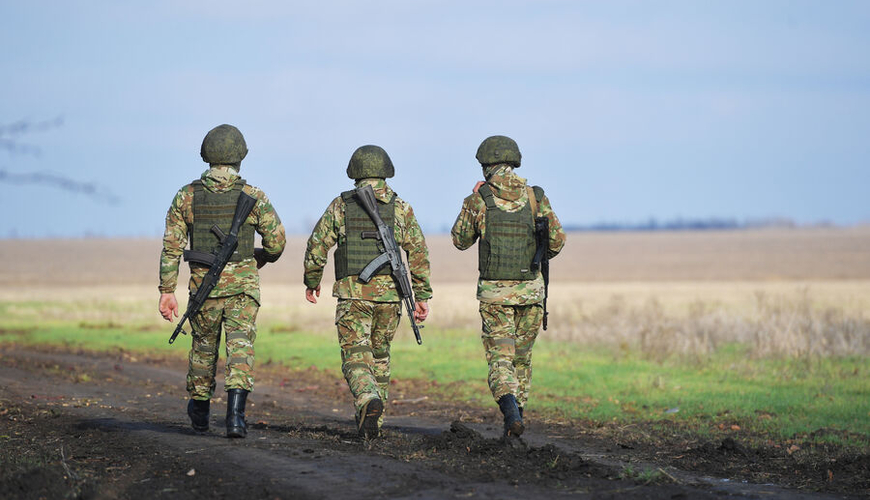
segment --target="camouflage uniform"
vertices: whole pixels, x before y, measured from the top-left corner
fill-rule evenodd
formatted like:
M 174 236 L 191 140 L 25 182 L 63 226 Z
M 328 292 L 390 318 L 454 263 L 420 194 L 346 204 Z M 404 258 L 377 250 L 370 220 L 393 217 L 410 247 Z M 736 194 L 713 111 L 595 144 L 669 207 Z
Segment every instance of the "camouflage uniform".
M 390 375 L 390 346 L 398 326 L 402 309 L 399 295 L 391 275 L 374 275 L 369 283 L 361 283 L 356 275 L 342 278 L 334 282 L 332 295 L 338 298 L 335 321 L 341 350 L 342 370 L 353 396 L 357 418 L 365 404 L 374 399 L 387 400 Z M 428 251 L 422 231 L 409 204 L 396 195 L 395 201 L 394 234 L 396 243 L 406 251 L 413 293 L 417 302 L 428 301 L 432 295 Z M 317 223 L 308 241 L 304 259 L 304 285 L 312 290 L 320 285 L 329 249 L 345 240 L 345 203 L 340 195 L 333 200 Z M 356 181 L 355 188 L 371 185 L 378 201 L 387 203 L 395 194 L 383 178 L 364 178 Z
M 493 397 L 498 402 L 503 395 L 512 394 L 516 397 L 519 407 L 523 408 L 528 399 L 531 377 L 531 354 L 543 317 L 544 281 L 539 271 L 533 280 L 478 280 L 477 297 L 480 302 L 479 310 L 482 320 L 482 339 L 489 368 L 488 383 Z M 496 164 L 485 167 L 484 173 L 499 208 L 508 212 L 517 212 L 529 202 L 530 190 L 525 180 L 514 173 L 511 164 Z M 460 250 L 467 249 L 486 233 L 486 204 L 479 192 L 466 197 L 451 233 L 453 244 Z M 537 205 L 538 215 L 547 217 L 549 221 L 549 257 L 555 257 L 565 244 L 566 236 L 545 194 Z
M 241 261 L 227 263 L 220 279 L 199 313 L 191 319 L 193 327 L 193 341 L 189 356 L 189 369 L 187 377 L 187 389 L 192 399 L 207 400 L 214 394 L 216 368 L 220 343 L 221 324 L 224 330 L 227 355 L 225 389 L 253 390 L 254 342 L 256 335 L 255 323 L 260 301 L 259 276 L 255 259 L 248 258 Z M 180 259 L 187 244 L 189 231 L 193 224 L 193 209 L 194 187 L 190 183 L 178 191 L 167 214 L 160 266 L 160 293 L 172 293 L 176 289 Z M 284 227 L 266 195 L 256 187 L 245 185 L 242 191 L 258 200 L 246 222 L 261 235 L 263 248 L 270 261 L 275 260 L 283 252 L 286 242 Z M 235 168 L 227 165 L 214 165 L 200 176 L 205 189 L 219 193 L 229 191 L 240 178 Z M 189 286 L 190 294 L 194 294 L 208 270 L 206 266 L 192 265 Z

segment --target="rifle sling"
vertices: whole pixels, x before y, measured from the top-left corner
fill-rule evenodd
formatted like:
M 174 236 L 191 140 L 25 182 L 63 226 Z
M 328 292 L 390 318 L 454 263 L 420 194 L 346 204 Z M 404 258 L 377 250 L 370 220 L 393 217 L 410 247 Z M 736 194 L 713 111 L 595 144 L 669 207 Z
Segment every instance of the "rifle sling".
M 527 192 L 529 199 L 529 204 L 530 202 L 533 217 L 537 217 L 538 211 L 537 206 L 537 202 L 535 194 L 533 188 L 529 186 L 526 186 Z

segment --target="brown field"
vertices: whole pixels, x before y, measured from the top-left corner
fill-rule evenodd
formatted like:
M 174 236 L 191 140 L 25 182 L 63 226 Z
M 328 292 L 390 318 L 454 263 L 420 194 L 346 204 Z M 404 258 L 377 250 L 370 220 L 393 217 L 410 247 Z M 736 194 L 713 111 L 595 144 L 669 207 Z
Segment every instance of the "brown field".
M 851 228 L 825 228 L 687 232 L 570 233 L 564 252 L 553 262 L 553 281 L 562 283 L 585 282 L 768 281 L 809 281 L 870 280 L 870 225 Z M 0 285 L 61 285 L 156 284 L 156 271 L 161 242 L 156 239 L 58 239 L 54 240 L 0 240 Z M 475 277 L 476 258 L 474 249 L 462 253 L 454 249 L 447 234 L 427 237 L 430 249 L 434 283 L 471 283 Z M 284 257 L 264 274 L 263 284 L 296 284 L 301 282 L 301 262 L 305 247 L 306 237 L 291 235 Z
M 571 233 L 564 252 L 552 262 L 550 337 L 622 345 L 640 345 L 650 352 L 705 353 L 722 342 L 741 341 L 756 344 L 756 354 L 841 354 L 868 353 L 870 289 L 870 227 L 728 231 L 632 233 Z M 161 324 L 156 311 L 158 257 L 162 243 L 156 239 L 84 239 L 76 240 L 0 240 L 0 301 L 9 302 L 40 300 L 49 303 L 40 313 L 44 319 L 74 319 L 144 324 Z M 453 248 L 447 235 L 429 236 L 434 294 L 430 325 L 446 328 L 478 328 L 477 304 L 475 300 L 476 250 L 460 252 Z M 302 300 L 301 266 L 305 237 L 292 236 L 282 259 L 262 272 L 263 302 L 260 322 L 284 324 L 331 333 L 332 301 L 329 297 L 315 308 Z M 332 283 L 323 283 L 326 296 Z M 183 264 L 181 284 L 187 277 Z

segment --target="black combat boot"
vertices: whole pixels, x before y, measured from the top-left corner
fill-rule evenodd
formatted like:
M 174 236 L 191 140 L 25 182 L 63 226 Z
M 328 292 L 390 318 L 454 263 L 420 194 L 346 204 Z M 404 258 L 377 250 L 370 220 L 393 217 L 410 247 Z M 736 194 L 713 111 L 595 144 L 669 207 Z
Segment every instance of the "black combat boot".
M 505 436 L 518 437 L 524 432 L 524 426 L 520 412 L 514 395 L 510 394 L 506 394 L 498 400 L 499 407 L 504 416 L 504 428 Z
M 191 420 L 191 424 L 193 429 L 200 432 L 208 431 L 209 427 L 210 400 L 202 400 L 190 399 L 187 408 L 187 412 Z
M 376 398 L 371 400 L 362 408 L 359 420 L 359 436 L 365 439 L 372 439 L 377 438 L 379 434 L 378 421 L 384 410 L 383 400 Z
M 231 389 L 227 391 L 228 400 L 227 405 L 226 425 L 227 429 L 227 437 L 232 438 L 246 438 L 245 408 L 246 400 L 249 391 L 242 389 Z

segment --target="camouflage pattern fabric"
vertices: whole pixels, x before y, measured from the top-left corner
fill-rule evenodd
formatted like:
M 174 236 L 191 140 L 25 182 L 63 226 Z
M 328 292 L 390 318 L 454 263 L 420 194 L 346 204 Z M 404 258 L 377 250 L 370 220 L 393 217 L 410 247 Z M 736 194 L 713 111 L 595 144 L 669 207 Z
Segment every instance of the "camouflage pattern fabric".
M 365 404 L 377 397 L 386 403 L 390 377 L 390 347 L 400 320 L 401 302 L 391 275 L 373 276 L 369 283 L 361 283 L 357 276 L 349 276 L 336 281 L 333 287 L 333 296 L 338 298 L 335 321 L 341 350 L 342 370 L 354 399 L 355 411 L 358 423 Z M 394 236 L 398 245 L 405 250 L 413 293 L 416 301 L 426 301 L 432 297 L 428 252 L 424 236 L 410 205 L 397 196 L 395 200 L 394 225 Z M 315 288 L 320 284 L 330 248 L 343 241 L 346 236 L 345 225 L 345 203 L 339 195 L 333 200 L 317 223 L 308 241 L 304 259 L 304 283 L 307 288 Z M 395 194 L 383 178 L 365 178 L 355 181 L 355 188 L 371 185 L 379 202 L 388 202 Z M 378 421 L 379 427 L 383 422 L 383 413 Z
M 505 136 L 498 135 L 489 137 L 482 142 L 479 147 L 476 154 L 476 158 L 482 166 L 486 166 L 496 164 L 508 164 L 515 168 L 519 168 L 522 156 L 517 144 L 513 139 Z
M 201 158 L 206 162 L 212 164 L 226 164 L 237 165 L 244 159 L 248 152 L 245 140 L 242 134 L 235 126 L 224 124 L 216 127 L 207 133 L 201 145 Z
M 192 399 L 206 400 L 211 398 L 215 390 L 215 377 L 220 345 L 221 329 L 223 325 L 226 347 L 226 359 L 225 390 L 236 389 L 253 390 L 254 349 L 253 345 L 256 337 L 255 322 L 259 307 L 257 302 L 247 294 L 238 294 L 231 296 L 207 300 L 200 312 L 191 319 L 192 327 L 192 345 L 189 355 L 189 369 L 187 377 L 187 389 Z
M 227 356 L 225 389 L 253 390 L 254 342 L 256 334 L 255 323 L 260 301 L 259 276 L 255 259 L 250 258 L 237 262 L 229 262 L 223 270 L 220 279 L 199 313 L 190 320 L 193 328 L 187 387 L 192 399 L 208 400 L 215 391 L 215 375 L 222 325 L 224 330 Z M 177 286 L 179 264 L 193 224 L 193 209 L 194 187 L 190 183 L 179 190 L 173 200 L 166 217 L 166 225 L 160 262 L 160 293 L 173 293 Z M 242 191 L 257 199 L 257 203 L 246 221 L 262 236 L 262 244 L 270 262 L 276 260 L 285 249 L 286 241 L 284 228 L 275 210 L 264 193 L 256 187 L 245 185 Z M 216 192 L 228 192 L 240 178 L 236 169 L 228 165 L 213 165 L 200 176 L 206 189 Z M 192 266 L 189 287 L 190 293 L 194 294 L 208 270 L 205 266 Z
M 544 284 L 540 272 L 534 280 L 478 280 L 477 298 L 481 301 L 494 304 L 513 305 L 536 304 L 544 299 Z M 529 200 L 526 180 L 516 175 L 509 164 L 487 166 L 484 170 L 487 181 L 493 192 L 496 204 L 500 209 L 511 212 L 521 209 Z M 485 217 L 486 205 L 481 195 L 474 193 L 464 199 L 461 210 L 451 231 L 453 244 L 460 250 L 470 248 L 486 231 Z M 545 194 L 538 206 L 538 215 L 549 218 L 549 244 L 548 255 L 552 259 L 560 252 L 566 242 L 566 236 L 558 219 L 551 206 L 548 198 Z
M 371 145 L 365 145 L 356 149 L 352 155 L 347 168 L 346 172 L 349 178 L 353 179 L 374 178 L 390 178 L 394 176 L 394 167 L 391 160 L 385 150 L 379 146 Z
M 178 271 L 183 250 L 187 245 L 189 231 L 193 223 L 193 202 L 194 190 L 192 185 L 188 184 L 179 190 L 175 196 L 166 217 L 166 225 L 160 262 L 160 282 L 159 289 L 161 293 L 173 293 L 177 287 Z M 246 221 L 262 236 L 262 245 L 266 253 L 277 258 L 283 251 L 286 244 L 285 230 L 274 208 L 263 191 L 247 184 L 242 191 L 257 199 L 257 203 Z M 259 278 L 256 262 L 252 257 L 238 262 L 229 262 L 225 268 L 217 285 L 210 294 L 210 298 L 226 297 L 238 294 L 247 294 L 259 303 L 260 299 Z M 239 177 L 237 170 L 227 165 L 215 165 L 202 174 L 201 179 L 207 189 L 217 192 L 225 192 L 231 189 Z M 207 272 L 207 266 L 194 266 L 191 270 L 189 289 L 191 293 L 195 292 Z
M 544 282 L 539 272 L 535 280 L 478 280 L 477 296 L 480 301 L 479 311 L 482 319 L 482 339 L 489 368 L 488 383 L 495 402 L 507 394 L 514 394 L 521 409 L 528 401 L 532 373 L 531 366 L 532 349 L 543 319 Z M 525 179 L 516 175 L 509 164 L 497 164 L 484 167 L 484 175 L 491 188 L 498 208 L 507 211 L 518 211 L 529 202 L 529 190 Z M 453 244 L 462 251 L 470 247 L 486 232 L 485 216 L 486 205 L 480 193 L 473 193 L 464 200 L 460 213 L 451 231 Z M 554 258 L 564 247 L 566 236 L 545 194 L 538 204 L 538 216 L 546 216 L 549 221 L 549 234 L 548 257 Z
M 515 395 L 519 406 L 523 408 L 528 400 L 532 373 L 532 349 L 543 319 L 543 308 L 541 304 L 523 305 L 501 305 L 481 302 L 479 309 L 482 320 L 482 340 L 489 368 L 488 383 L 495 402 L 508 393 Z
M 406 251 L 412 289 L 416 301 L 426 301 L 432 297 L 428 251 L 423 233 L 409 204 L 397 196 L 395 202 L 394 236 L 398 245 Z M 346 205 L 340 196 L 333 200 L 317 223 L 308 241 L 304 259 L 304 283 L 307 288 L 315 288 L 320 284 L 330 248 L 345 239 L 344 214 Z M 357 276 L 350 276 L 336 281 L 333 287 L 333 296 L 342 299 L 360 299 L 378 302 L 398 302 L 400 298 L 390 275 L 374 276 L 368 284 L 360 282 Z M 383 178 L 367 178 L 358 180 L 355 184 L 356 189 L 368 184 L 374 188 L 376 200 L 387 203 L 394 193 Z
M 352 299 L 339 299 L 336 309 L 335 323 L 337 327 L 339 344 L 341 350 L 342 370 L 354 399 L 355 409 L 358 419 L 363 406 L 372 399 L 378 398 L 387 403 L 390 375 L 390 346 L 399 323 L 401 311 L 401 302 L 380 302 Z M 382 414 L 379 424 L 384 420 Z

